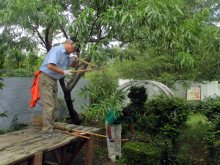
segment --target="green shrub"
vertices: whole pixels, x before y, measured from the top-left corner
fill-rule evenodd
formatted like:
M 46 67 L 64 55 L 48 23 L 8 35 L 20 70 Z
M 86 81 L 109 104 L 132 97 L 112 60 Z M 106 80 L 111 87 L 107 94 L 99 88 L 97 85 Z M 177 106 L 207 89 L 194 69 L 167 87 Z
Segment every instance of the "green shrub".
M 27 128 L 25 125 L 18 123 L 18 119 L 16 114 L 15 117 L 12 122 L 13 122 L 13 126 L 12 129 L 3 129 L 1 130 L 0 128 L 0 135 L 3 134 L 4 134 L 17 131 L 22 130 Z M 3 113 L 0 113 L 0 117 L 7 117 L 6 112 L 5 110 Z
M 142 142 L 128 142 L 123 146 L 122 150 L 123 152 L 123 159 L 126 159 L 127 163 L 127 165 L 141 165 L 145 164 L 150 165 L 157 165 L 161 164 L 162 150 L 159 148 L 155 146 Z
M 4 112 L 0 112 L 0 117 L 8 117 L 6 114 L 7 111 L 2 111 Z
M 220 96 L 215 95 L 215 96 L 210 97 L 212 96 L 206 98 L 198 103 L 197 109 L 200 109 L 200 112 L 206 116 L 209 122 L 213 123 L 211 124 L 210 124 L 203 138 L 203 139 L 206 143 L 206 147 L 209 151 L 208 158 L 208 163 L 211 164 L 218 164 L 218 160 L 219 154 L 220 153 L 219 146 L 220 124 L 219 119 L 220 121 Z
M 208 97 L 203 100 L 204 101 L 199 101 L 198 105 L 198 109 L 199 108 L 201 113 L 205 115 L 208 119 L 208 121 L 210 121 L 214 124 L 216 125 L 216 129 L 220 130 L 220 122 L 219 124 L 220 116 L 220 96 L 215 95 L 214 97 Z
M 167 153 L 168 157 L 170 155 L 172 156 L 168 158 L 173 162 L 177 162 L 177 158 L 180 147 L 179 142 L 181 136 L 181 132 L 183 123 L 187 120 L 188 115 L 190 111 L 188 106 L 184 99 L 176 97 L 170 99 L 164 96 L 165 95 L 161 95 L 154 98 L 156 99 L 149 100 L 146 102 L 147 112 L 146 117 L 147 115 L 146 123 L 147 123 L 146 127 L 147 129 L 152 135 L 161 139 L 168 139 L 165 141 L 168 141 L 172 143 L 172 149 L 171 153 Z
M 3 78 L 4 77 L 27 77 L 34 78 L 34 73 L 36 72 L 27 71 L 24 69 L 13 70 L 7 69 L 3 69 L 5 70 L 1 70 Z
M 145 114 L 147 110 L 144 104 L 145 104 L 146 101 L 148 97 L 148 95 L 144 86 L 133 86 L 130 88 L 130 92 L 128 94 L 128 98 L 130 99 L 131 103 L 129 106 L 131 108 L 132 112 L 132 117 L 135 124 L 138 125 L 138 128 L 146 129 L 146 118 Z
M 85 98 L 85 100 L 89 94 L 90 98 L 90 105 L 88 106 L 84 104 L 79 107 L 84 110 L 84 114 L 85 116 L 89 116 L 96 117 L 102 115 L 103 119 L 107 114 L 109 108 L 114 108 L 114 110 L 115 114 L 119 114 L 122 113 L 123 104 L 122 103 L 125 98 L 125 92 L 120 90 L 117 90 L 118 86 L 118 80 L 113 73 L 114 73 L 114 69 L 113 72 L 109 71 L 103 72 L 97 72 L 99 71 L 90 72 L 89 76 L 86 77 L 89 78 L 90 82 L 90 86 L 88 89 L 85 85 L 84 88 L 80 88 L 81 90 L 77 92 L 80 96 Z
M 181 98 L 176 97 L 169 99 L 162 95 L 161 95 L 156 98 L 157 99 L 148 100 L 145 105 L 147 108 L 147 113 L 148 119 L 147 117 L 148 123 L 148 127 L 146 126 L 151 133 L 156 134 L 162 134 L 170 138 L 174 138 L 178 139 L 180 131 L 180 127 L 182 123 L 186 121 L 189 113 L 189 110 L 186 102 Z

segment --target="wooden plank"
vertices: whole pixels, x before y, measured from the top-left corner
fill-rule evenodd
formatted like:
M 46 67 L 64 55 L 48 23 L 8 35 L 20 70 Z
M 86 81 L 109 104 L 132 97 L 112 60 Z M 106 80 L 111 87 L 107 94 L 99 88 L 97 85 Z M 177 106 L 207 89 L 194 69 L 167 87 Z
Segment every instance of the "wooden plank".
M 65 164 L 66 165 L 72 164 L 71 163 L 80 150 L 84 145 L 87 141 L 88 140 L 84 139 L 83 140 L 79 145 L 75 151 L 68 160 Z
M 92 161 L 93 151 L 93 145 L 94 135 L 89 135 L 90 139 L 87 140 L 86 149 L 86 160 L 85 164 L 88 165 L 92 165 Z
M 11 164 L 16 164 L 22 161 L 24 161 L 30 159 L 34 157 L 36 153 L 40 152 L 45 153 L 52 150 L 66 145 L 70 143 L 79 139 L 79 137 L 63 134 L 61 138 L 55 139 L 44 139 L 40 136 L 42 136 L 42 132 L 41 128 L 35 126 L 24 130 L 18 131 L 11 133 L 0 135 L 0 147 L 6 147 L 6 148 L 0 151 L 0 165 Z M 93 132 L 100 130 L 99 128 L 95 128 L 82 126 L 78 126 L 70 124 L 65 124 L 66 126 L 87 132 Z
M 18 144 L 31 140 L 38 138 L 40 136 L 39 131 L 38 129 L 30 128 L 32 129 L 28 129 L 14 132 L 15 133 L 11 133 L 5 134 L 0 136 L 1 137 L 0 140 L 0 147 L 2 147 L 10 145 L 14 143 L 14 144 Z M 35 132 L 32 131 L 34 130 Z
M 63 161 L 62 165 L 64 165 L 66 161 L 67 153 L 67 145 L 64 145 L 62 148 L 62 163 Z
M 32 160 L 32 161 L 31 165 L 42 165 L 42 161 L 43 153 L 41 152 L 37 153 L 36 153 L 33 159 Z

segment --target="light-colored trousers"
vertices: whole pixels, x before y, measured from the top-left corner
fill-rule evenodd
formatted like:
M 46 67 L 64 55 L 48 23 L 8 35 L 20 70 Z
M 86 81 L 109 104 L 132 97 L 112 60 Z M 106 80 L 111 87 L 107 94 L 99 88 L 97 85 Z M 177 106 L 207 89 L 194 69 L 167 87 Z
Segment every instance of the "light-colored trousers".
M 58 91 L 57 80 L 49 76 L 42 72 L 40 73 L 39 84 L 39 91 L 41 103 L 43 107 L 43 124 L 42 133 L 52 132 L 53 131 L 53 127 L 55 120 L 58 108 L 59 107 L 57 97 Z
M 110 143 L 109 138 L 107 138 L 107 145 L 108 151 L 108 155 L 110 159 L 115 159 L 116 157 L 116 155 L 120 157 L 121 157 L 121 141 L 111 142 Z M 113 139 L 121 139 L 121 130 L 122 132 L 121 124 L 116 124 L 118 125 L 112 125 L 111 128 L 111 134 Z M 109 137 L 108 134 L 108 132 L 107 127 L 108 123 L 109 122 L 105 121 L 106 131 L 106 136 Z

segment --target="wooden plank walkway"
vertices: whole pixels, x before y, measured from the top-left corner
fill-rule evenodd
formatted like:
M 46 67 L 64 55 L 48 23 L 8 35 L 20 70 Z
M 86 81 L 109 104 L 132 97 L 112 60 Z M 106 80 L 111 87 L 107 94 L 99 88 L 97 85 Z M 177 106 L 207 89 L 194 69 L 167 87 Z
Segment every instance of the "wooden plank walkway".
M 36 126 L 31 126 L 30 128 L 19 131 L 14 132 L 0 135 L 0 165 L 12 164 L 16 164 L 29 159 L 31 160 L 30 164 L 35 165 L 33 164 L 42 165 L 43 154 L 53 150 L 57 158 L 60 159 L 57 154 L 56 149 L 62 147 L 63 151 L 63 155 L 62 164 L 66 164 L 65 156 L 66 154 L 66 145 L 81 138 L 81 137 L 69 135 L 64 133 L 61 138 L 53 139 L 46 139 L 42 138 L 42 129 Z M 89 135 L 90 139 L 84 139 L 77 150 L 79 151 L 85 143 L 87 144 L 86 149 L 86 165 L 92 164 L 93 143 L 94 135 Z M 73 125 L 74 124 L 58 123 L 64 125 L 68 128 L 74 129 L 91 133 L 95 133 L 101 129 L 98 128 L 81 126 Z M 79 132 L 72 132 L 76 134 Z M 73 154 L 77 155 L 77 152 Z M 72 159 L 75 157 L 73 155 Z M 67 161 L 70 162 L 71 160 Z

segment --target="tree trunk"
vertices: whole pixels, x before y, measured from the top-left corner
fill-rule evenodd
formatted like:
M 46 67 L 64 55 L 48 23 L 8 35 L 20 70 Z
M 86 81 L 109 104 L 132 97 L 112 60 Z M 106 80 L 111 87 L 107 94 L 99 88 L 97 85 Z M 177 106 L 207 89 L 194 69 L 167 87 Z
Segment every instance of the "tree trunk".
M 80 119 L 78 114 L 75 110 L 72 103 L 71 94 L 71 89 L 66 88 L 64 81 L 64 77 L 62 77 L 59 81 L 61 86 L 64 93 L 64 97 L 67 107 L 69 111 L 70 117 L 71 115 L 72 123 L 74 123 L 76 125 L 80 125 L 80 124 L 82 121 L 82 119 Z
M 82 121 L 82 119 L 80 119 L 78 114 L 75 110 L 73 106 L 72 100 L 71 97 L 71 92 L 72 90 L 68 84 L 67 87 L 65 83 L 64 82 L 64 77 L 62 77 L 59 81 L 62 88 L 64 94 L 64 98 L 72 120 L 72 124 L 73 123 L 76 125 L 80 125 L 80 124 Z M 53 20 L 47 25 L 46 29 L 45 38 L 45 46 L 47 50 L 47 53 L 51 50 L 52 46 L 53 33 L 53 29 L 52 24 L 53 24 Z M 83 74 L 80 74 L 79 79 Z M 73 81 L 70 81 L 70 85 L 71 83 Z M 62 30 L 62 31 L 66 32 L 63 30 Z M 88 65 L 84 66 L 87 67 L 87 66 Z M 77 80 L 76 84 L 78 82 Z M 64 34 L 66 34 L 65 32 Z M 67 35 L 66 36 L 67 38 Z

